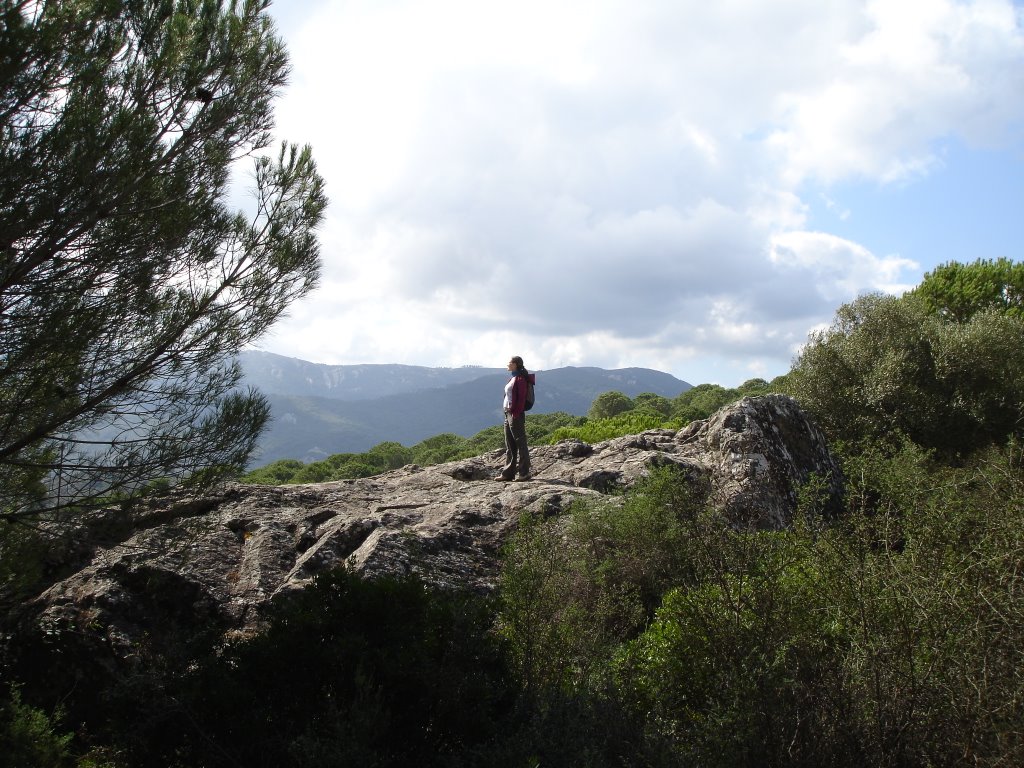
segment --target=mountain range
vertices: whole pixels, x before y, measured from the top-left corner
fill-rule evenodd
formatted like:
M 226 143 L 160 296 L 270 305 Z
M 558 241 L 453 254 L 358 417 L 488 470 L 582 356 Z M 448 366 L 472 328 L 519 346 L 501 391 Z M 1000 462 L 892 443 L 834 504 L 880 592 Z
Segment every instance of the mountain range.
M 392 364 L 340 365 L 319 364 L 261 351 L 245 351 L 238 358 L 245 374 L 244 383 L 261 391 L 271 404 L 271 421 L 261 439 L 250 465 L 255 468 L 286 457 L 310 463 L 336 453 L 363 453 L 381 442 L 392 441 L 410 446 L 435 435 L 450 432 L 467 438 L 490 426 L 501 423 L 502 390 L 508 377 L 505 369 L 470 366 L 455 368 L 429 367 Z M 690 384 L 664 372 L 644 368 L 604 369 L 593 367 L 565 367 L 537 372 L 536 404 L 532 413 L 562 412 L 585 416 L 597 395 L 614 390 L 631 397 L 648 392 L 671 398 L 691 388 Z

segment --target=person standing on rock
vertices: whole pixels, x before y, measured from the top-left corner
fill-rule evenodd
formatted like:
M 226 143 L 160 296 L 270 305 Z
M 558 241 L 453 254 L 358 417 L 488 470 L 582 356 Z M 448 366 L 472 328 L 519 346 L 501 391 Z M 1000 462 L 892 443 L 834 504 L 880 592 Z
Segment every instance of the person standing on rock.
M 504 433 L 506 449 L 506 458 L 504 467 L 496 479 L 502 481 L 521 480 L 530 480 L 530 460 L 526 432 L 525 415 L 528 385 L 530 374 L 526 369 L 521 357 L 515 356 L 509 360 L 508 369 L 511 375 L 505 386 L 503 406 L 504 416 Z

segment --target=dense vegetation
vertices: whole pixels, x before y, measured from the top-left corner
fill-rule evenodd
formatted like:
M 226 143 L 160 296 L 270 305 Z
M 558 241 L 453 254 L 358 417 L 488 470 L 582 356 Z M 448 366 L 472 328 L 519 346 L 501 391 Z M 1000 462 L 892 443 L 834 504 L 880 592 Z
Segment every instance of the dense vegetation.
M 846 514 L 838 523 L 819 516 L 813 487 L 806 489 L 799 525 L 787 532 L 744 532 L 729 527 L 669 473 L 656 473 L 619 504 L 577 508 L 566 520 L 526 520 L 510 546 L 498 601 L 429 590 L 413 580 L 364 582 L 341 571 L 324 575 L 296 601 L 283 605 L 264 634 L 216 648 L 211 642 L 186 668 L 172 665 L 112 683 L 80 732 L 101 748 L 78 765 L 143 766 L 411 765 L 438 766 L 850 766 L 1019 765 L 1024 758 L 1024 576 L 1018 564 L 1024 545 L 1024 478 L 1019 447 L 983 450 L 968 466 L 948 468 L 909 445 L 895 456 L 866 455 L 847 462 L 850 484 Z M 40 711 L 13 699 L 0 719 L 0 732 L 19 752 L 41 757 L 2 765 L 72 765 L 71 723 L 51 725 Z

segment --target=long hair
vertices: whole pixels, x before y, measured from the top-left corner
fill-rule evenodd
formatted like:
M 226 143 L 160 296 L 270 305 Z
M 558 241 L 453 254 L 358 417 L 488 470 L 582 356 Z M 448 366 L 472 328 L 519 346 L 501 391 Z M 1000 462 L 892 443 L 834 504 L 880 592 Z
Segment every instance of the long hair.
M 516 365 L 516 374 L 525 373 L 526 371 L 523 360 L 520 356 L 513 356 L 510 361 Z

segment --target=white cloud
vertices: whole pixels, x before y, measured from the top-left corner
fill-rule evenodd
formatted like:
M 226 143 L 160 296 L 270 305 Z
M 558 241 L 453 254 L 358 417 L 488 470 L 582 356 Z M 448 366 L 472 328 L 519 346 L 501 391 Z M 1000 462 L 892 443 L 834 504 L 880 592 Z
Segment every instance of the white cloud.
M 830 234 L 818 232 L 791 231 L 774 235 L 771 240 L 770 259 L 781 275 L 792 274 L 795 279 L 805 281 L 827 301 L 835 306 L 851 300 L 862 292 L 903 293 L 914 286 L 902 281 L 903 275 L 920 273 L 920 264 L 896 255 L 879 257 L 860 245 Z
M 1024 47 L 1019 10 L 1001 0 L 876 2 L 686 2 L 520 3 L 514 7 L 463 0 L 369 2 L 293 2 L 271 6 L 282 17 L 295 73 L 280 105 L 278 134 L 292 141 L 311 142 L 332 202 L 323 231 L 324 286 L 297 306 L 263 346 L 321 362 L 405 362 L 432 365 L 501 364 L 513 348 L 539 368 L 566 364 L 657 367 L 692 381 L 735 383 L 750 376 L 782 373 L 809 329 L 827 321 L 838 304 L 868 290 L 899 291 L 920 279 L 921 266 L 908 258 L 871 253 L 856 242 L 807 229 L 807 199 L 821 200 L 816 183 L 868 178 L 879 183 L 919 181 L 942 167 L 938 145 L 952 135 L 969 142 L 998 142 L 1023 124 Z
M 784 177 L 793 184 L 809 176 L 829 182 L 856 175 L 888 182 L 924 177 L 940 162 L 933 143 L 954 133 L 969 141 L 985 143 L 1005 139 L 1007 129 L 1020 130 L 1022 115 L 1018 93 L 1024 85 L 1024 42 L 1019 11 L 1011 2 L 938 0 L 869 0 L 862 9 L 870 24 L 866 34 L 841 42 L 838 58 L 821 71 L 821 82 L 808 88 L 780 92 L 781 124 L 769 142 L 781 153 Z

